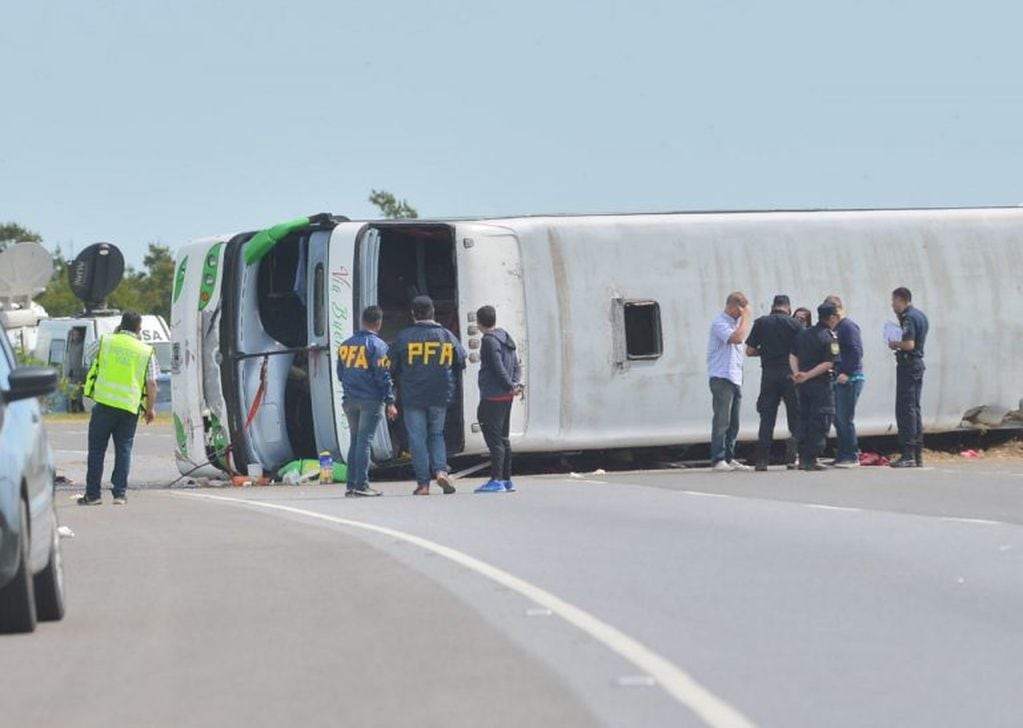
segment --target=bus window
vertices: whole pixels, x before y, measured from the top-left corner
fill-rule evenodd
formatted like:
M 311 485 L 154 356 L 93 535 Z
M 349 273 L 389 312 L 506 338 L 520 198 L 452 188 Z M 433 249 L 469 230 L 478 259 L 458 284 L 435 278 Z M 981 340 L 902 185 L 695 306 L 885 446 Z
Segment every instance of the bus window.
M 326 302 L 325 299 L 325 282 L 324 267 L 322 263 L 316 265 L 314 272 L 313 315 L 313 322 L 314 334 L 318 337 L 325 335 Z

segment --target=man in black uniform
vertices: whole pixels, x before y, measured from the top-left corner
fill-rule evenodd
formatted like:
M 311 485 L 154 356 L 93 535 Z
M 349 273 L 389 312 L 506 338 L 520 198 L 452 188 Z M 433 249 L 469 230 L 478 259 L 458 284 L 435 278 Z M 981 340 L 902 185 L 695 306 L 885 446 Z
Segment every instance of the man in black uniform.
M 799 333 L 795 339 L 792 352 L 789 358 L 791 371 L 798 391 L 799 407 L 799 424 L 797 437 L 801 470 L 816 471 L 827 469 L 816 461 L 824 449 L 835 410 L 834 393 L 832 385 L 832 371 L 840 350 L 834 330 L 840 320 L 835 305 L 823 304 L 818 307 L 818 324 Z
M 922 383 L 924 371 L 924 346 L 930 326 L 924 313 L 913 306 L 911 293 L 908 288 L 901 287 L 893 290 L 891 302 L 893 311 L 898 315 L 902 331 L 901 341 L 889 341 L 889 346 L 895 353 L 897 365 L 896 408 L 896 419 L 900 444 L 902 448 L 901 458 L 891 463 L 892 468 L 919 467 L 923 465 L 922 455 L 923 443 L 921 405 Z
M 784 401 L 790 437 L 786 444 L 786 463 L 792 463 L 795 457 L 798 410 L 794 386 L 789 365 L 789 355 L 792 351 L 795 337 L 802 329 L 800 323 L 792 317 L 789 296 L 780 294 L 774 297 L 770 314 L 756 318 L 746 342 L 746 356 L 760 357 L 762 368 L 761 383 L 757 406 L 760 417 L 756 471 L 762 472 L 767 470 L 779 404 Z

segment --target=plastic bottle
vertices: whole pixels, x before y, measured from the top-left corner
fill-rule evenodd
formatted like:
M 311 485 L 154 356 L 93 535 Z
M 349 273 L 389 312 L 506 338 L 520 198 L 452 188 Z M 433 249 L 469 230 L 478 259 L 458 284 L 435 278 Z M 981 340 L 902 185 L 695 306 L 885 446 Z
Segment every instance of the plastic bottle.
M 320 472 L 320 483 L 325 484 L 329 484 L 334 482 L 333 475 L 333 461 L 331 453 L 328 451 L 324 451 L 319 454 Z

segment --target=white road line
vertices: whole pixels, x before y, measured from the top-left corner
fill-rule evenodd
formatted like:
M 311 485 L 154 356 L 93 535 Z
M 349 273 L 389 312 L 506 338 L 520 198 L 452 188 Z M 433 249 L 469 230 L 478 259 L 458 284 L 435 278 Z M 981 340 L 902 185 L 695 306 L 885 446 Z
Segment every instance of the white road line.
M 858 512 L 864 510 L 856 507 L 846 507 L 830 505 L 820 504 L 804 503 L 803 505 L 808 508 L 826 510 L 843 511 Z
M 941 517 L 941 520 L 966 523 L 970 523 L 988 525 L 1009 525 L 1004 522 L 993 520 L 975 518 L 957 517 Z
M 727 494 L 683 490 L 677 492 L 687 495 L 706 497 L 729 499 L 738 497 L 733 495 Z
M 53 454 L 64 454 L 83 455 L 87 455 L 89 451 L 87 450 L 58 449 L 53 450 Z
M 493 581 L 547 608 L 638 668 L 643 674 L 650 675 L 669 695 L 703 719 L 708 725 L 735 728 L 751 728 L 754 724 L 736 709 L 704 688 L 680 668 L 631 637 L 580 608 L 518 577 L 455 549 L 399 530 L 273 503 L 196 493 L 171 493 L 171 497 L 199 498 L 232 504 L 280 511 L 376 533 L 403 541 L 444 557 Z

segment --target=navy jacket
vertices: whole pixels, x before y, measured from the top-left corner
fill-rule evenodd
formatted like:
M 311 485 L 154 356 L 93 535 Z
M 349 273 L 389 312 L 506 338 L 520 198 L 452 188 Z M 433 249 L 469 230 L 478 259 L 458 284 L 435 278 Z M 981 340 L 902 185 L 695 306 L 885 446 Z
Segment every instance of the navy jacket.
M 521 368 L 516 351 L 516 344 L 510 335 L 503 329 L 495 328 L 482 337 L 480 357 L 481 367 L 478 376 L 478 382 L 481 399 L 504 397 L 511 395 L 514 387 L 520 383 Z
M 835 330 L 840 349 L 840 355 L 835 367 L 835 374 L 844 374 L 850 377 L 862 374 L 863 347 L 860 327 L 854 322 L 847 318 L 843 318 Z
M 341 344 L 338 351 L 337 373 L 342 385 L 345 398 L 383 401 L 389 404 L 394 402 L 394 394 L 387 355 L 388 349 L 387 344 L 373 332 L 361 330 Z
M 453 397 L 457 372 L 464 370 L 466 354 L 458 339 L 448 330 L 435 321 L 416 323 L 400 332 L 388 351 L 391 372 L 397 382 L 403 406 L 419 407 L 446 406 Z

